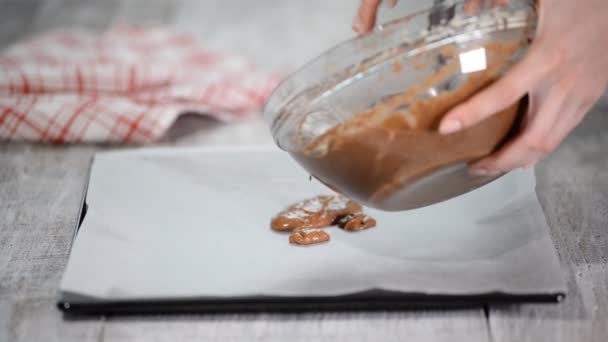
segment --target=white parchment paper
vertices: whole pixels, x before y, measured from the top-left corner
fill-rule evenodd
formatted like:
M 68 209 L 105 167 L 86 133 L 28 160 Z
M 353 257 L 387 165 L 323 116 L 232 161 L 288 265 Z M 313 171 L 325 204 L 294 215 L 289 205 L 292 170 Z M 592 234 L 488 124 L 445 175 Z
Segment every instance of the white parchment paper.
M 94 159 L 87 198 L 89 209 L 74 243 L 60 288 L 62 293 L 108 300 L 168 298 L 252 296 L 331 296 L 375 289 L 432 294 L 459 294 L 472 295 L 498 291 L 510 294 L 536 294 L 565 292 L 565 285 L 543 213 L 535 194 L 535 180 L 533 171 L 513 172 L 477 190 L 448 201 L 413 211 L 389 213 L 366 209 L 378 222 L 377 228 L 350 233 L 334 227 L 328 229 L 332 239 L 329 243 L 305 247 L 289 245 L 287 235 L 272 231 L 269 227 L 270 218 L 289 204 L 309 197 L 332 192 L 309 177 L 287 154 L 269 146 L 261 147 L 197 149 L 155 149 L 100 153 Z

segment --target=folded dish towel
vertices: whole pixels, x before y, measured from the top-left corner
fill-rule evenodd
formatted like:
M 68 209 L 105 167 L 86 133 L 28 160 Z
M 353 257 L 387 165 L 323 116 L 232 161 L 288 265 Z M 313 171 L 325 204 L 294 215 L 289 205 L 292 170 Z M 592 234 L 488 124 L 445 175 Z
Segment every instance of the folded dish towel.
M 183 112 L 195 112 L 212 116 L 225 121 L 237 119 L 260 110 L 265 100 L 279 80 L 279 76 L 258 71 L 243 58 L 208 50 L 191 36 L 160 28 L 118 27 L 101 35 L 79 32 L 54 32 L 11 46 L 0 54 L 0 140 L 7 141 L 15 140 L 60 143 L 101 142 L 124 143 L 145 143 L 159 139 Z

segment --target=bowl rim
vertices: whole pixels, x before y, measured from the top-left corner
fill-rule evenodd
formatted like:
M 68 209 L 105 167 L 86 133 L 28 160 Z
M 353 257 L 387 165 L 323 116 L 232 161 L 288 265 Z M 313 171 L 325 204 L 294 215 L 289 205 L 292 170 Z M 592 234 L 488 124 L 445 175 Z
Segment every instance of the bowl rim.
M 310 86 L 299 92 L 294 92 L 285 98 L 287 99 L 282 101 L 282 105 L 273 106 L 273 101 L 277 101 L 278 94 L 285 88 L 286 84 L 296 78 L 317 63 L 345 47 L 351 46 L 355 44 L 365 45 L 365 41 L 372 41 L 381 35 L 387 30 L 402 27 L 407 27 L 407 23 L 413 19 L 425 15 L 427 16 L 434 11 L 445 9 L 454 6 L 463 6 L 467 0 L 444 0 L 442 2 L 428 6 L 423 9 L 417 10 L 403 16 L 375 26 L 372 31 L 342 41 L 323 51 L 290 73 L 278 83 L 265 102 L 262 111 L 263 117 L 266 122 L 277 145 L 282 149 L 276 135 L 283 125 L 278 123 L 282 110 L 286 107 L 303 92 L 315 86 L 315 84 L 310 84 Z M 511 4 L 518 4 L 527 5 L 527 9 L 526 14 L 534 18 L 531 24 L 533 31 L 536 27 L 538 15 L 537 10 L 537 0 L 511 0 Z M 452 39 L 457 36 L 465 33 L 468 31 L 461 31 L 458 35 L 449 34 L 438 37 L 432 40 L 426 41 L 426 46 L 434 45 L 443 43 L 447 39 Z M 497 9 L 493 8 L 482 8 L 478 13 L 467 17 L 473 18 L 490 13 Z M 321 78 L 323 80 L 331 79 L 333 75 L 340 73 L 349 68 L 349 65 L 343 69 Z M 420 40 L 422 32 L 418 32 L 413 35 Z M 395 47 L 387 46 L 383 51 L 389 50 Z M 372 57 L 381 54 L 381 52 L 372 55 Z M 272 112 L 270 107 L 277 107 Z M 404 39 L 404 43 L 408 43 L 407 39 Z M 441 24 L 444 26 L 450 21 Z

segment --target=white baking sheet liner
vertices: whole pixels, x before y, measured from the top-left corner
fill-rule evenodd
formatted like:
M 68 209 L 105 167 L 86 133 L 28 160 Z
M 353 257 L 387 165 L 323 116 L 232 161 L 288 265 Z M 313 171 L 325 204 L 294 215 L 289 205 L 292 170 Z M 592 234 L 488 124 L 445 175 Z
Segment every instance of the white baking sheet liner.
M 93 162 L 87 197 L 88 211 L 75 240 L 60 288 L 62 294 L 112 301 L 148 299 L 207 298 L 253 296 L 334 296 L 370 290 L 386 290 L 413 293 L 448 295 L 472 295 L 495 292 L 510 294 L 536 294 L 565 292 L 565 285 L 543 212 L 536 197 L 534 172 L 530 170 L 513 172 L 477 190 L 448 201 L 413 211 L 390 213 L 367 209 L 368 213 L 377 219 L 378 227 L 360 232 L 346 232 L 336 227 L 328 228 L 331 238 L 329 243 L 305 247 L 288 244 L 288 235 L 272 231 L 269 226 L 271 217 L 291 203 L 331 191 L 315 181 L 284 152 L 269 145 L 243 148 L 144 149 L 96 154 Z

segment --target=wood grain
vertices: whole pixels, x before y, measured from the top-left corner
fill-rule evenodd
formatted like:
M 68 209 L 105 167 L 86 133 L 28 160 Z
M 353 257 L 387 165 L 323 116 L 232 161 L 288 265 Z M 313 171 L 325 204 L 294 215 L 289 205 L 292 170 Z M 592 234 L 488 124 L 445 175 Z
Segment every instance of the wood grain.
M 28 31 L 34 16 L 41 4 L 40 0 L 2 0 L 0 3 L 0 27 L 0 49 L 15 42 L 18 38 L 22 36 L 24 32 Z
M 485 320 L 478 318 L 483 315 L 479 309 L 468 311 L 444 312 L 376 313 L 328 313 L 293 315 L 240 315 L 174 318 L 161 317 L 157 319 L 137 319 L 132 321 L 118 320 L 109 320 L 106 325 L 104 335 L 105 340 L 114 341 L 147 341 L 153 335 L 157 341 L 174 341 L 177 335 L 184 340 L 235 341 L 388 341 L 487 341 L 488 337 Z
M 85 29 L 88 31 L 99 32 L 107 28 L 114 17 L 119 5 L 118 0 L 105 0 L 101 1 L 95 0 L 44 0 L 37 13 L 30 29 L 30 33 L 37 33 L 51 30 L 68 29 Z
M 57 286 L 67 259 L 72 231 L 76 220 L 77 209 L 87 167 L 93 151 L 92 147 L 78 147 L 69 149 L 22 145 L 7 145 L 0 147 L 0 248 L 0 296 L 2 320 L 7 326 L 8 341 L 34 341 L 41 340 L 54 341 L 77 340 L 95 340 L 96 336 L 90 332 L 101 329 L 101 324 L 97 321 L 71 326 L 62 324 L 61 316 L 55 307 Z
M 565 301 L 558 305 L 528 305 L 506 308 L 491 308 L 489 317 L 493 341 L 606 341 L 608 333 L 608 155 L 605 151 L 608 146 L 608 97 L 605 96 L 595 107 L 585 120 L 555 153 L 537 167 L 537 192 L 545 213 L 568 283 L 568 292 Z
M 113 23 L 117 24 L 126 23 L 133 25 L 157 25 L 173 23 L 178 1 L 164 0 L 121 0 L 116 14 L 112 19 Z

